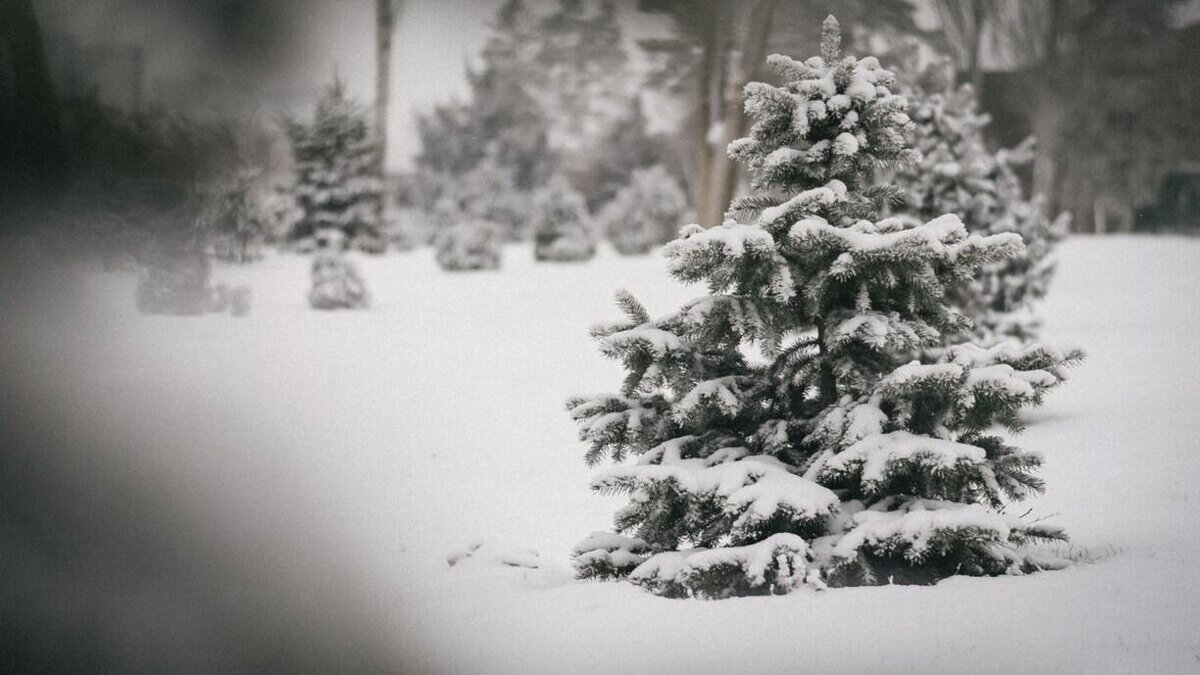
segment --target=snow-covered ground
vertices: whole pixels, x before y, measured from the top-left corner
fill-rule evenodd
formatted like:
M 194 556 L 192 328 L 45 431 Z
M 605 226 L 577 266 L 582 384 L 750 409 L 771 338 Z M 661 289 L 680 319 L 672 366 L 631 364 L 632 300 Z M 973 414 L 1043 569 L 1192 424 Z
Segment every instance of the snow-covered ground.
M 155 483 L 270 561 L 302 559 L 350 574 L 333 583 L 360 590 L 407 671 L 453 673 L 726 672 L 783 673 L 1200 673 L 1200 349 L 1200 239 L 1108 237 L 1071 239 L 1060 248 L 1060 272 L 1045 308 L 1047 341 L 1085 346 L 1090 358 L 1030 419 L 1021 444 L 1045 453 L 1048 494 L 1026 505 L 1068 528 L 1076 554 L 1093 562 L 1063 571 L 1018 578 L 955 578 L 933 587 L 876 587 L 713 602 L 662 600 L 622 583 L 575 583 L 567 559 L 573 543 L 606 527 L 621 499 L 594 496 L 564 401 L 571 394 L 614 390 L 621 378 L 619 366 L 602 358 L 586 334 L 592 322 L 618 317 L 612 291 L 628 287 L 658 314 L 703 291 L 669 281 L 661 259 L 605 256 L 584 265 L 534 264 L 529 248 L 507 248 L 502 272 L 448 274 L 437 270 L 429 250 L 362 260 L 375 305 L 365 312 L 323 313 L 307 308 L 307 259 L 283 254 L 251 267 L 217 267 L 216 280 L 252 285 L 256 297 L 251 317 L 148 318 L 135 313 L 131 276 L 83 272 L 87 293 L 61 314 L 5 330 L 4 354 L 82 424 L 96 424 L 125 442 L 106 462 Z M 446 556 L 479 541 L 491 542 L 451 567 Z

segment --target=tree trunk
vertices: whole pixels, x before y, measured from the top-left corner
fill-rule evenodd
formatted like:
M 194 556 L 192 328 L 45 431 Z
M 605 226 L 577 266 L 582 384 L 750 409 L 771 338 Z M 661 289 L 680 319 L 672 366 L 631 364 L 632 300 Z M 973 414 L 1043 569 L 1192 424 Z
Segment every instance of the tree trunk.
M 982 60 L 984 27 L 986 22 L 986 14 L 983 0 L 971 0 L 971 38 L 968 43 L 969 53 L 968 70 L 971 84 L 977 99 L 982 101 L 984 81 L 984 74 Z
M 381 182 L 382 194 L 376 206 L 376 226 L 382 226 L 389 195 L 386 166 L 388 141 L 388 128 L 393 37 L 400 0 L 377 0 L 376 27 L 376 60 L 375 123 L 377 150 L 378 176 Z
M 728 156 L 727 147 L 745 134 L 746 119 L 743 103 L 743 89 L 761 70 L 766 57 L 767 45 L 772 25 L 776 0 L 757 0 L 751 8 L 746 33 L 738 51 L 739 57 L 732 70 L 725 93 L 724 142 L 713 155 L 714 168 L 711 173 L 713 182 L 711 192 L 713 198 L 709 203 L 711 210 L 707 218 L 714 224 L 719 224 L 738 187 L 738 166 Z
M 697 217 L 701 226 L 710 227 L 715 224 L 708 220 L 712 164 L 712 147 L 709 141 L 709 133 L 713 119 L 712 90 L 713 83 L 717 78 L 717 71 L 719 63 L 719 47 L 716 27 L 717 19 L 707 23 L 703 41 L 703 49 L 699 80 L 696 92 L 697 100 L 692 132 L 695 149 L 694 164 L 692 174 L 693 199 L 697 206 Z

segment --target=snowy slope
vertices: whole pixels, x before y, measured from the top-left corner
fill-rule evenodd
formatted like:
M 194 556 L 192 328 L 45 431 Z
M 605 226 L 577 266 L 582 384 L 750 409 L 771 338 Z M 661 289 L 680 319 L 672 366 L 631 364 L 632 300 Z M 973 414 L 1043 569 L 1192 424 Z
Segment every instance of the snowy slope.
M 1020 578 L 952 579 L 935 587 L 879 587 L 716 602 L 659 600 L 625 584 L 574 583 L 566 558 L 574 542 L 606 526 L 619 500 L 591 495 L 581 446 L 562 404 L 571 394 L 615 390 L 622 374 L 586 336 L 591 323 L 619 317 L 611 293 L 626 286 L 658 314 L 703 291 L 670 282 L 661 259 L 602 256 L 584 265 L 533 264 L 529 248 L 508 248 L 501 272 L 449 274 L 438 271 L 428 250 L 363 260 L 363 270 L 376 304 L 366 312 L 320 313 L 306 307 L 307 260 L 284 254 L 247 268 L 217 268 L 218 280 L 252 285 L 256 299 L 249 319 L 139 317 L 129 276 L 86 273 L 85 317 L 67 331 L 11 331 L 31 375 L 51 372 L 55 394 L 79 415 L 128 440 L 128 454 L 113 459 L 162 482 L 221 525 L 279 555 L 321 557 L 312 550 L 334 551 L 385 621 L 400 658 L 411 672 L 496 673 L 681 672 L 1200 673 L 1200 451 L 1200 353 L 1192 347 L 1200 330 L 1200 240 L 1108 237 L 1071 239 L 1060 248 L 1060 271 L 1045 309 L 1048 340 L 1084 346 L 1090 358 L 1031 420 L 1021 444 L 1045 453 L 1048 494 L 1026 506 L 1068 528 L 1075 553 L 1095 561 L 1069 570 Z M 451 568 L 445 556 L 479 540 L 493 542 Z

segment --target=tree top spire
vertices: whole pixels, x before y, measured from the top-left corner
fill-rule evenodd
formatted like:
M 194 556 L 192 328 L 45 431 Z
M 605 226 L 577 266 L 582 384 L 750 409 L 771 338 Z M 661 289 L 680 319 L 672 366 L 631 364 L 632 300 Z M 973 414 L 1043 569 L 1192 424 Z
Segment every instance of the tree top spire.
M 831 64 L 837 60 L 840 55 L 841 47 L 841 32 L 840 23 L 831 13 L 824 21 L 822 25 L 821 54 L 826 63 Z

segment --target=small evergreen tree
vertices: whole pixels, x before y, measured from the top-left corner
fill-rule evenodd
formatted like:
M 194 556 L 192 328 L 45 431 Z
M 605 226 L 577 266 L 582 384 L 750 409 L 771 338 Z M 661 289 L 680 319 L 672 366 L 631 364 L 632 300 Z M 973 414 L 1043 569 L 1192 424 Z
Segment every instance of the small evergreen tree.
M 295 168 L 294 196 L 302 215 L 293 227 L 290 237 L 293 241 L 315 238 L 320 231 L 334 229 L 341 231 L 352 247 L 374 252 L 382 251 L 385 245 L 377 218 L 377 205 L 383 195 L 377 174 L 377 150 L 368 118 L 364 110 L 347 96 L 342 83 L 336 79 L 317 106 L 311 124 L 291 120 L 285 122 L 285 130 L 291 142 Z
M 1062 356 L 1041 348 L 955 346 L 947 363 L 924 365 L 910 355 L 968 327 L 970 322 L 945 301 L 944 289 L 971 278 L 980 267 L 1021 251 L 1017 234 L 968 235 L 957 215 L 944 215 L 919 225 L 892 218 L 873 220 L 901 189 L 865 184 L 876 166 L 912 160 L 903 135 L 910 123 L 904 99 L 891 93 L 895 78 L 872 58 L 841 57 L 838 23 L 830 16 L 825 25 L 820 56 L 801 63 L 777 54 L 769 59 L 786 84 L 750 83 L 745 108 L 755 124 L 729 151 L 751 171 L 753 195 L 735 201 L 724 224 L 707 231 L 692 225 L 666 249 L 673 275 L 683 282 L 707 282 L 709 293 L 656 320 L 627 292 L 617 296 L 628 320 L 593 329 L 604 351 L 629 370 L 620 392 L 569 401 L 591 464 L 608 458 L 620 464 L 593 479 L 593 489 L 631 497 L 614 521 L 620 535 L 595 534 L 574 549 L 580 578 L 625 578 L 662 596 L 707 598 L 787 592 L 801 586 L 934 581 L 947 575 L 1021 573 L 1058 563 L 1038 559 L 1025 545 L 1064 537 L 1058 528 L 1003 514 L 1002 505 L 1041 490 L 1038 455 L 1013 447 L 998 429 L 1018 430 L 1017 409 L 1035 404 L 1062 379 Z
M 684 222 L 687 212 L 686 196 L 679 184 L 663 167 L 657 165 L 648 169 L 635 170 L 628 185 L 620 191 L 605 209 L 600 218 L 609 239 L 618 252 L 627 255 L 644 254 L 675 238 Z
M 369 306 L 370 299 L 363 278 L 356 265 L 345 257 L 345 241 L 341 230 L 321 230 L 315 239 L 318 249 L 311 266 L 311 287 L 308 297 L 311 308 L 325 310 L 348 309 L 360 309 Z
M 543 261 L 572 262 L 590 259 L 595 253 L 595 241 L 590 229 L 590 223 L 585 200 L 565 179 L 556 178 L 535 195 L 532 214 L 535 246 L 535 259 Z
M 1065 214 L 1049 220 L 1041 196 L 1027 197 L 1016 169 L 1032 161 L 1032 138 L 1013 150 L 988 151 L 983 133 L 991 118 L 979 111 L 977 98 L 970 84 L 954 87 L 947 67 L 934 65 L 906 92 L 913 103 L 913 146 L 920 154 L 920 161 L 895 172 L 894 181 L 906 190 L 906 203 L 899 211 L 925 220 L 942 213 L 959 213 L 968 231 L 989 234 L 1012 232 L 1022 235 L 1025 250 L 1002 261 L 985 266 L 971 282 L 951 291 L 951 297 L 974 322 L 973 337 L 989 343 L 1009 336 L 1024 340 L 1034 339 L 1039 323 L 1034 307 L 1044 297 L 1054 272 L 1053 247 L 1066 233 L 1069 221 Z

